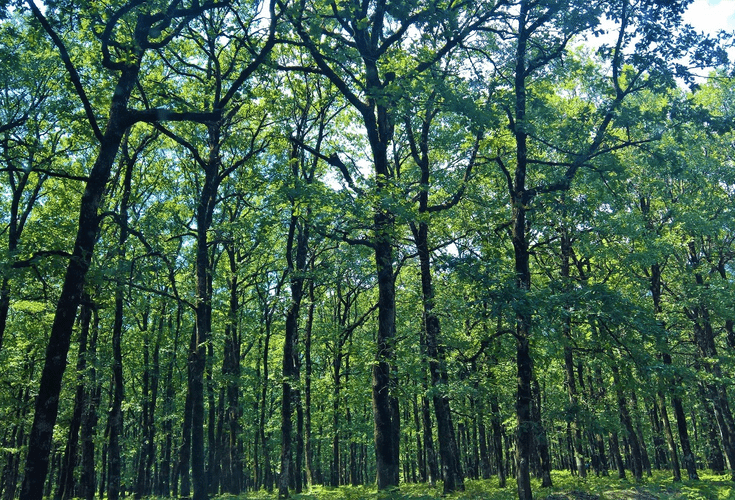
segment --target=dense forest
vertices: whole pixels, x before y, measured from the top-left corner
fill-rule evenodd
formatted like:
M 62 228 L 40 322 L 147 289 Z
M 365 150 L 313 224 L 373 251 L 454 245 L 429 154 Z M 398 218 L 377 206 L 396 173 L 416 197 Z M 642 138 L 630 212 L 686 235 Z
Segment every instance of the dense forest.
M 437 494 L 464 490 L 466 480 L 493 477 L 523 500 L 532 499 L 532 477 L 548 487 L 554 471 L 642 480 L 658 468 L 674 481 L 695 480 L 702 469 L 735 476 L 734 368 L 735 336 L 735 88 L 728 60 L 730 33 L 699 33 L 681 19 L 691 0 L 51 0 L 3 1 L 0 19 L 0 495 L 3 500 L 144 497 L 206 498 L 265 489 L 284 499 L 313 485 L 374 485 L 388 491 L 407 483 L 437 484 Z

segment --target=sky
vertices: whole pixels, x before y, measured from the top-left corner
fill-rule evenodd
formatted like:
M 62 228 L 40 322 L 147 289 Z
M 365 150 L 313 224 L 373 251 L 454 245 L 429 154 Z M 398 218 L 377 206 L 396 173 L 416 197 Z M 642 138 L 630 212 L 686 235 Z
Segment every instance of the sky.
M 685 14 L 684 18 L 685 22 L 692 25 L 696 30 L 710 33 L 714 33 L 720 30 L 735 31 L 735 0 L 695 0 L 691 5 Z

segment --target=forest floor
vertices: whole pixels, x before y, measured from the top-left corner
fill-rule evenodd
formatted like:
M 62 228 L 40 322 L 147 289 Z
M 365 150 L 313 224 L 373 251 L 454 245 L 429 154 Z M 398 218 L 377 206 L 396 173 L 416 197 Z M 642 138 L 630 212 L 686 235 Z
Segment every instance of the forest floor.
M 652 478 L 645 478 L 640 483 L 630 480 L 618 480 L 616 476 L 598 477 L 592 475 L 585 479 L 580 479 L 565 471 L 555 471 L 552 475 L 554 486 L 550 488 L 541 488 L 538 482 L 534 482 L 534 498 L 538 500 L 735 500 L 735 482 L 731 481 L 728 475 L 717 475 L 700 470 L 700 481 L 684 480 L 678 483 L 673 483 L 669 471 L 654 471 Z M 378 494 L 374 488 L 345 486 L 337 488 L 314 487 L 310 492 L 292 496 L 292 500 L 359 500 L 363 499 L 396 500 L 426 500 L 442 498 L 440 484 L 433 488 L 426 484 L 402 484 L 396 492 Z M 491 480 L 466 481 L 466 491 L 448 496 L 448 500 L 513 500 L 517 498 L 514 480 L 508 479 L 506 488 L 500 489 L 496 478 Z M 219 500 L 276 500 L 276 493 L 256 492 L 235 497 L 229 496 L 219 497 Z

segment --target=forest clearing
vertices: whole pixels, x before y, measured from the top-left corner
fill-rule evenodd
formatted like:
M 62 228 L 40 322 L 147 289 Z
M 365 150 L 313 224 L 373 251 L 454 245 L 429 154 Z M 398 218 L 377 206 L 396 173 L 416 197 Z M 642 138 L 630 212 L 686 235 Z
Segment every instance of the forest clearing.
M 732 26 L 734 3 L 694 0 L 3 0 L 0 4 L 0 500 L 163 498 L 428 498 L 604 499 L 729 498 L 735 479 L 735 97 L 734 32 L 692 27 L 685 16 L 708 12 L 713 24 Z

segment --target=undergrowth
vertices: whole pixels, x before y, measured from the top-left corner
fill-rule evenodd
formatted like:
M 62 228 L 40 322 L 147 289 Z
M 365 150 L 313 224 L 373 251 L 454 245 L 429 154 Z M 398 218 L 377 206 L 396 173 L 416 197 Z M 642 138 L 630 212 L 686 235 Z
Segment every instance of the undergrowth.
M 553 488 L 541 488 L 538 480 L 533 483 L 534 498 L 538 500 L 735 500 L 735 483 L 727 476 L 701 471 L 699 481 L 684 480 L 674 484 L 668 471 L 654 471 L 653 476 L 638 483 L 631 479 L 618 480 L 617 476 L 599 477 L 592 475 L 585 479 L 573 476 L 567 471 L 553 471 L 552 476 Z M 345 486 L 335 488 L 315 486 L 307 493 L 292 495 L 292 500 L 426 500 L 442 498 L 442 487 L 440 482 L 434 487 L 424 484 L 403 484 L 394 491 L 378 493 L 374 487 L 364 486 L 359 487 Z M 513 500 L 517 498 L 514 480 L 508 479 L 506 487 L 501 489 L 496 478 L 488 480 L 466 480 L 466 490 L 446 497 L 450 500 Z M 228 495 L 220 496 L 217 500 L 277 500 L 277 494 L 261 491 L 235 496 Z

